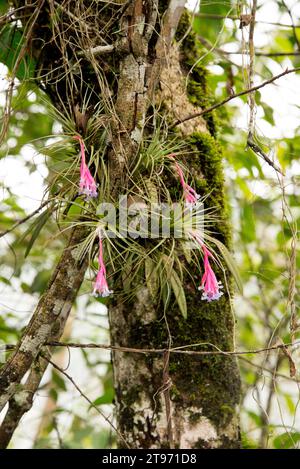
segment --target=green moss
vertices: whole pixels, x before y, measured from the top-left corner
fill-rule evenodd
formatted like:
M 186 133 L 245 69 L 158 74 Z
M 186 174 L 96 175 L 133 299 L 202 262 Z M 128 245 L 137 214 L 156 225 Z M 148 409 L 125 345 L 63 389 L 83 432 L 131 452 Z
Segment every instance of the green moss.
M 188 317 L 184 319 L 174 298 L 172 298 L 166 312 L 167 327 L 164 318 L 164 309 L 161 303 L 157 305 L 157 320 L 145 324 L 137 318 L 132 318 L 132 304 L 126 305 L 126 345 L 130 347 L 147 348 L 165 348 L 168 343 L 168 328 L 172 337 L 172 347 L 203 343 L 208 344 L 194 349 L 204 351 L 216 351 L 212 344 L 222 350 L 232 350 L 234 324 L 229 297 L 226 291 L 219 301 L 207 303 L 201 300 L 201 292 L 197 291 L 194 284 L 200 282 L 201 273 L 196 266 L 187 265 L 183 266 L 190 272 L 184 276 L 183 281 L 187 303 Z M 240 395 L 240 385 L 238 368 L 235 357 L 222 355 L 189 355 L 171 353 L 170 357 L 169 372 L 172 383 L 170 395 L 174 410 L 179 409 L 189 411 L 189 422 L 196 425 L 203 416 L 209 419 L 220 433 L 235 417 L 235 411 Z M 207 208 L 214 208 L 220 218 L 213 227 L 214 235 L 228 247 L 230 247 L 231 235 L 224 189 L 224 179 L 222 163 L 222 150 L 215 138 L 215 123 L 211 114 L 207 119 L 209 132 L 194 133 L 186 139 L 185 164 L 189 169 L 198 193 L 207 197 L 205 204 Z M 131 390 L 120 398 L 126 407 L 120 428 L 133 428 L 136 424 L 129 407 L 142 393 L 148 393 L 149 401 L 153 403 L 153 412 L 159 411 L 160 399 L 152 399 L 162 387 L 162 371 L 163 361 L 156 355 L 150 354 L 146 356 L 136 357 L 138 370 L 140 360 L 143 365 L 140 370 L 148 370 L 147 376 L 139 375 L 137 381 L 140 387 L 136 388 L 136 383 L 127 383 L 126 387 Z M 209 104 L 210 97 L 207 87 L 207 74 L 202 65 L 198 64 L 191 73 L 188 86 L 189 98 L 192 103 L 205 107 Z M 194 64 L 196 51 L 195 38 L 192 32 L 182 42 L 182 66 L 188 72 Z M 179 200 L 181 196 L 180 186 L 172 176 L 167 175 L 164 183 L 169 190 L 174 200 Z M 222 448 L 238 447 L 238 439 L 217 435 Z M 175 39 L 182 39 L 189 24 L 188 16 L 184 14 Z M 209 447 L 209 443 L 199 439 L 194 448 Z M 222 279 L 221 272 L 216 268 L 217 277 Z M 143 444 L 144 449 L 150 444 L 150 440 Z M 160 442 L 160 447 L 167 447 L 167 443 Z M 227 278 L 230 286 L 230 277 L 227 272 Z M 150 428 L 148 435 L 152 436 Z M 119 342 L 124 343 L 123 338 Z
M 214 137 L 207 133 L 202 133 L 198 132 L 191 135 L 187 143 L 191 154 L 188 161 L 189 168 L 196 174 L 201 175 L 195 178 L 196 187 L 200 194 L 208 196 L 205 203 L 207 208 L 216 208 L 219 220 L 215 226 L 215 230 L 219 235 L 219 239 L 230 248 L 231 240 L 231 233 L 228 221 L 228 211 L 225 194 L 224 185 L 224 177 L 222 161 L 223 156 L 221 147 Z
M 180 47 L 182 59 L 181 62 L 181 66 L 185 75 L 188 76 L 187 89 L 187 95 L 190 102 L 196 106 L 199 106 L 204 109 L 208 107 L 212 104 L 213 98 L 207 84 L 208 82 L 207 78 L 208 72 L 202 63 L 197 61 L 203 53 L 203 49 L 194 31 L 190 28 L 191 22 L 191 16 L 189 12 L 185 12 L 182 16 L 179 25 L 175 38 L 180 42 Z M 213 136 L 216 136 L 216 124 L 212 113 L 208 113 L 203 116 L 207 123 L 208 129 Z
M 177 390 L 176 399 L 183 406 L 192 406 L 201 409 L 201 413 L 212 421 L 218 429 L 227 425 L 233 417 L 236 405 L 239 401 L 240 385 L 237 366 L 234 358 L 220 355 L 188 356 L 181 355 L 177 356 L 172 355 L 170 361 L 170 373 Z M 230 350 L 233 346 L 233 330 L 234 326 L 228 294 L 225 292 L 218 302 L 209 303 L 201 301 L 201 293 L 196 292 L 187 276 L 185 280 L 188 317 L 185 321 L 178 313 L 178 309 L 176 305 L 168 310 L 168 321 L 172 334 L 174 346 L 197 343 L 208 343 L 213 344 L 223 350 Z M 230 227 L 227 221 L 227 211 L 224 190 L 224 178 L 222 164 L 222 149 L 214 137 L 207 133 L 195 133 L 187 140 L 188 154 L 186 163 L 193 176 L 197 190 L 202 195 L 209 195 L 206 200 L 206 207 L 214 207 L 220 217 L 220 221 L 214 226 L 217 238 L 229 247 L 231 238 Z M 189 271 L 195 279 L 200 277 L 198 272 L 189 265 Z M 215 350 L 209 345 L 200 350 Z M 191 419 L 196 420 L 199 416 L 197 411 Z M 222 273 L 217 270 L 217 275 Z M 228 278 L 230 284 L 229 273 Z

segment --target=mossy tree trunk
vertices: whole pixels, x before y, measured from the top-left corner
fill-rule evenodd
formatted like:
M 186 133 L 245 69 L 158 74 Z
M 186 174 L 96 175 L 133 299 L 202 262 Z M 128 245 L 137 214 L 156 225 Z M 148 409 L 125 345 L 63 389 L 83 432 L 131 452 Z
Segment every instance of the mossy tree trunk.
M 240 396 L 240 379 L 236 358 L 222 355 L 156 354 L 123 353 L 114 351 L 113 358 L 118 426 L 120 431 L 131 446 L 141 448 L 239 448 L 240 442 L 238 409 Z M 173 347 L 204 343 L 200 350 L 213 351 L 215 346 L 222 350 L 234 350 L 234 316 L 228 291 L 217 301 L 208 303 L 201 300 L 201 292 L 197 291 L 190 277 L 186 276 L 184 284 L 187 301 L 188 317 L 184 319 L 173 296 L 166 311 L 162 302 L 154 303 L 145 285 L 141 285 L 134 302 L 116 304 L 110 311 L 111 343 L 116 346 L 144 349 L 167 349 L 171 342 Z M 201 118 L 179 126 L 179 133 L 186 142 L 188 153 L 185 161 L 196 181 L 198 194 L 207 195 L 206 206 L 215 208 L 221 220 L 214 225 L 218 239 L 230 248 L 231 233 L 224 189 L 224 178 L 222 162 L 222 150 L 215 137 L 214 117 L 210 114 L 205 121 Z M 161 76 L 159 100 L 172 122 L 206 105 L 209 99 L 206 81 L 206 73 L 202 66 L 195 66 L 189 76 L 186 90 L 186 77 L 196 59 L 197 46 L 195 36 L 191 33 L 181 42 L 188 28 L 189 15 L 183 15 L 176 37 L 181 45 L 174 44 L 169 54 L 168 63 Z M 232 292 L 230 274 L 226 272 L 228 290 Z M 194 268 L 193 277 L 199 281 L 199 273 Z
M 37 62 L 36 80 L 61 112 L 68 110 L 68 118 L 74 120 L 74 130 L 85 138 L 86 124 L 99 103 L 106 99 L 113 104 L 115 116 L 104 116 L 109 127 L 110 141 L 105 157 L 112 178 L 113 198 L 117 197 L 128 180 L 127 169 L 136 153 L 145 128 L 148 139 L 155 130 L 149 125 L 152 105 L 160 106 L 170 123 L 207 103 L 205 71 L 197 66 L 190 74 L 187 90 L 185 79 L 196 53 L 195 38 L 189 33 L 186 38 L 188 17 L 184 17 L 177 34 L 182 46 L 171 45 L 185 1 L 175 0 L 158 2 L 154 0 L 125 2 L 125 9 L 115 3 L 99 14 L 97 1 L 92 4 L 96 11 L 86 14 L 91 2 L 65 2 L 56 16 L 53 2 L 41 1 L 37 3 L 37 19 L 27 40 L 26 47 Z M 239 400 L 239 376 L 235 358 L 221 355 L 194 356 L 186 354 L 134 354 L 114 351 L 113 358 L 118 428 L 131 448 L 164 448 L 173 447 L 190 448 L 239 447 L 237 407 Z M 171 300 L 167 309 L 152 301 L 145 285 L 141 285 L 134 301 L 120 302 L 115 300 L 109 312 L 112 345 L 140 348 L 168 349 L 171 338 L 173 347 L 206 342 L 227 351 L 233 349 L 234 323 L 228 292 L 218 302 L 204 303 L 190 278 L 186 276 L 185 283 L 188 311 L 187 319 L 183 319 L 175 301 Z M 75 228 L 48 287 L 42 298 L 43 316 L 38 306 L 16 349 L 1 370 L 0 377 L 1 405 L 8 403 L 13 411 L 17 400 L 20 404 L 17 419 L 12 423 L 13 412 L 8 412 L 2 424 L 2 447 L 7 445 L 21 417 L 32 406 L 32 398 L 44 371 L 34 383 L 27 382 L 24 390 L 20 384 L 27 371 L 35 368 L 43 345 L 53 337 L 59 338 L 77 292 L 84 277 L 86 262 L 79 262 L 75 255 L 73 237 L 77 243 L 86 238 L 86 231 L 80 228 Z M 230 246 L 230 231 L 227 223 L 221 151 L 214 135 L 214 123 L 211 115 L 206 121 L 201 118 L 180 125 L 174 133 L 187 143 L 188 157 L 186 161 L 197 183 L 197 191 L 203 195 L 209 194 L 207 204 L 218 209 L 225 219 L 214 227 L 221 241 Z M 92 54 L 97 33 L 103 29 L 106 42 L 116 40 L 113 54 L 100 56 Z M 20 11 L 20 20 L 25 24 L 35 2 L 12 0 L 13 7 L 27 7 Z M 87 110 L 84 104 L 87 86 L 92 90 L 92 99 Z M 200 272 L 191 272 L 196 281 Z M 18 394 L 22 394 L 23 400 L 17 399 Z M 72 32 L 72 41 L 67 40 Z M 213 350 L 208 344 L 206 350 Z M 74 23 L 77 14 L 78 24 Z

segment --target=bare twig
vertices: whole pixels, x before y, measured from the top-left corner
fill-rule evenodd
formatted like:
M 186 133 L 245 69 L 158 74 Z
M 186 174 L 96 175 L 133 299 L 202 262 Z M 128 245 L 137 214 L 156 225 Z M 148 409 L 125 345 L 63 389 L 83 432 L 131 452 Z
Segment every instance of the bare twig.
M 290 347 L 292 348 L 296 348 L 300 347 L 300 340 L 294 342 L 278 344 L 268 347 L 244 351 L 223 351 L 213 344 L 209 343 L 204 343 L 192 344 L 170 348 L 152 349 L 154 348 L 145 349 L 108 345 L 110 344 L 83 343 L 65 342 L 54 341 L 48 342 L 43 346 L 76 348 L 89 349 L 96 349 L 111 350 L 128 353 L 153 354 L 163 354 L 167 351 L 174 354 L 199 355 L 226 355 L 233 356 L 257 354 Z M 211 346 L 217 350 L 202 351 L 186 350 L 195 347 L 199 347 L 201 346 Z M 0 347 L 0 351 L 9 351 L 14 349 L 16 345 L 8 344 Z
M 251 15 L 250 27 L 249 32 L 249 55 L 250 59 L 249 63 L 248 86 L 249 89 L 252 89 L 254 85 L 254 60 L 255 56 L 254 45 L 254 40 L 255 18 L 257 6 L 257 0 L 253 0 L 252 4 Z M 250 110 L 249 123 L 248 136 L 247 140 L 253 140 L 254 133 L 255 127 L 255 92 L 253 91 L 249 93 L 248 98 L 249 106 Z
M 169 366 L 170 350 L 166 350 L 164 353 L 164 357 L 163 378 L 163 389 L 162 391 L 164 395 L 165 404 L 166 408 L 167 430 L 169 446 L 171 449 L 174 448 L 174 442 L 172 424 L 171 402 L 170 395 L 170 389 L 172 386 L 172 382 L 169 375 Z
M 282 171 L 269 157 L 260 147 L 260 146 L 255 143 L 252 138 L 252 135 L 248 135 L 247 142 L 247 146 L 253 150 L 256 154 L 264 159 L 266 163 L 270 165 L 273 169 L 282 175 L 284 175 L 284 173 Z
M 240 16 L 234 15 L 225 15 L 227 16 L 215 14 L 200 13 L 196 13 L 195 16 L 206 19 L 216 20 L 225 19 L 230 19 L 234 21 L 240 20 Z M 285 23 L 275 22 L 270 22 L 266 21 L 256 20 L 255 22 L 257 23 L 269 25 L 282 27 L 287 28 L 300 28 L 300 25 L 294 25 Z
M 219 102 L 218 102 L 207 108 L 197 113 L 191 114 L 182 119 L 178 120 L 172 124 L 172 128 L 182 123 L 187 121 L 201 116 L 205 114 L 209 113 L 222 106 L 234 99 L 248 94 L 249 93 L 256 91 L 277 80 L 286 75 L 300 71 L 300 66 L 292 69 L 287 69 L 279 74 L 274 76 L 271 78 L 249 89 L 244 90 L 238 93 L 232 95 Z
M 102 46 L 97 46 L 89 49 L 87 50 L 82 50 L 77 53 L 78 56 L 88 55 L 91 54 L 95 56 L 100 55 L 107 54 L 113 51 L 114 51 L 115 47 L 114 45 L 100 45 Z
M 297 44 L 298 51 L 300 51 L 300 41 L 299 41 L 296 29 L 296 26 L 295 26 L 293 17 L 291 9 L 289 7 L 284 0 L 281 1 L 282 4 L 286 9 L 289 15 L 291 21 L 291 25 L 293 32 L 294 39 L 296 44 Z
M 131 448 L 130 447 L 127 442 L 123 436 L 118 430 L 113 423 L 89 398 L 81 389 L 71 376 L 68 373 L 46 356 L 42 355 L 51 365 L 68 379 L 76 389 L 83 398 L 88 402 L 91 407 L 95 409 L 98 413 L 111 427 L 116 433 L 121 440 L 123 441 L 127 448 Z
M 263 52 L 255 51 L 255 56 L 260 57 L 282 57 L 295 56 L 299 56 L 300 52 L 299 51 L 281 52 Z M 215 51 L 223 55 L 246 55 L 250 53 L 246 51 L 232 51 L 234 52 L 227 51 L 223 49 L 216 48 Z
M 15 223 L 12 227 L 5 231 L 1 233 L 0 234 L 0 238 L 4 237 L 5 236 L 13 231 L 19 226 L 23 224 L 40 212 L 40 211 L 53 200 L 49 199 L 41 203 L 41 205 L 35 210 L 25 217 L 15 222 Z
M 260 369 L 258 370 L 264 371 L 272 375 L 272 378 L 274 374 L 274 370 L 272 370 L 263 365 L 262 365 L 255 363 L 248 359 L 243 356 L 241 357 L 239 357 L 239 359 L 255 368 Z M 291 382 L 298 383 L 300 382 L 298 378 L 296 377 L 291 378 L 291 377 L 282 373 L 280 373 L 276 371 L 276 377 L 284 379 Z

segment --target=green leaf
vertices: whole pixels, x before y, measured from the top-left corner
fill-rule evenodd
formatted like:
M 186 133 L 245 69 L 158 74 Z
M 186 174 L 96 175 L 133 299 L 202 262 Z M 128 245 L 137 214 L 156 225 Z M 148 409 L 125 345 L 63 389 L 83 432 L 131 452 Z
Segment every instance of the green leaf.
M 43 270 L 39 272 L 38 272 L 35 277 L 32 284 L 31 288 L 31 292 L 37 292 L 42 293 L 44 290 L 49 280 L 50 274 L 49 270 Z
M 7 0 L 0 0 L 0 14 L 3 15 L 1 14 L 6 14 L 8 12 L 9 6 Z
M 241 233 L 242 237 L 245 242 L 251 242 L 255 241 L 256 237 L 255 219 L 254 218 L 252 205 L 248 204 L 244 204 L 241 210 Z
M 22 236 L 19 240 L 19 242 L 23 241 L 27 236 L 28 235 L 32 232 L 31 236 L 27 245 L 27 247 L 24 256 L 26 258 L 31 250 L 32 247 L 40 232 L 50 216 L 52 212 L 52 208 L 50 207 L 43 212 L 38 217 L 31 225 Z
M 276 449 L 285 449 L 294 448 L 296 445 L 300 440 L 300 433 L 298 432 L 287 432 L 278 436 L 273 440 L 273 444 Z
M 216 239 L 211 237 L 208 235 L 206 235 L 206 238 L 217 246 L 229 270 L 233 276 L 240 293 L 243 294 L 243 284 L 239 273 L 238 268 L 233 258 L 233 256 L 222 242 Z
M 8 68 L 12 72 L 16 64 L 24 42 L 24 36 L 18 28 L 14 25 L 7 24 L 3 27 L 0 34 L 0 62 L 4 63 Z M 34 76 L 35 64 L 34 60 L 26 53 L 23 58 L 18 65 L 16 72 L 16 77 L 20 80 L 28 79 Z
M 1 282 L 5 284 L 10 286 L 11 284 L 10 280 L 5 277 L 0 275 L 0 282 Z
M 175 270 L 173 270 L 171 275 L 170 278 L 171 285 L 176 299 L 180 310 L 182 314 L 185 319 L 187 318 L 187 307 L 185 294 L 183 286 L 181 281 Z
M 292 398 L 289 394 L 284 394 L 284 398 L 287 406 L 291 415 L 295 415 L 294 414 L 296 410 L 296 407 L 294 402 Z M 288 337 L 288 339 L 287 342 L 289 339 Z
M 261 416 L 252 411 L 248 410 L 247 413 L 249 417 L 253 420 L 258 427 L 261 427 L 262 425 L 262 421 Z
M 157 296 L 159 288 L 159 279 L 157 271 L 155 262 L 150 258 L 149 257 L 145 259 L 145 274 L 146 284 L 152 299 L 155 299 Z
M 65 382 L 63 378 L 54 370 L 53 369 L 52 376 L 52 380 L 54 384 L 55 382 L 56 387 L 63 391 L 65 391 L 67 390 Z
M 106 404 L 110 404 L 113 402 L 114 396 L 114 389 L 111 387 L 109 387 L 104 394 L 93 401 L 93 404 L 96 406 Z

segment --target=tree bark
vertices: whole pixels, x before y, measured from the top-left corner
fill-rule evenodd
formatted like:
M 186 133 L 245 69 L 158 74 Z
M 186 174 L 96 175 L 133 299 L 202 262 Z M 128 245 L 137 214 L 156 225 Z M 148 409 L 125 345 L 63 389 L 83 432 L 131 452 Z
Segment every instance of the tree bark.
M 214 345 L 222 350 L 234 350 L 234 319 L 228 291 L 216 302 L 208 303 L 201 301 L 201 293 L 196 291 L 190 278 L 186 276 L 184 284 L 187 300 L 188 317 L 184 319 L 173 296 L 166 312 L 163 304 L 154 302 L 145 285 L 141 284 L 134 302 L 118 302 L 110 311 L 111 345 L 147 349 L 166 349 L 164 356 L 159 355 L 113 352 L 113 363 L 118 425 L 121 433 L 132 447 L 143 448 L 238 448 L 240 444 L 238 409 L 240 394 L 240 379 L 236 358 L 227 356 L 213 356 L 172 355 L 167 352 L 169 346 L 178 347 L 194 344 L 203 344 L 200 350 L 211 350 Z M 221 149 L 214 137 L 215 127 L 211 114 L 205 122 L 201 117 L 183 125 L 179 128 L 190 152 L 185 162 L 196 180 L 198 192 L 204 195 L 210 194 L 206 200 L 206 207 L 215 207 L 223 219 L 214 226 L 220 240 L 230 248 L 230 228 L 226 218 L 227 212 L 225 199 Z M 190 112 L 199 112 L 197 105 L 205 104 L 208 97 L 204 70 L 201 65 L 190 70 L 197 60 L 194 35 L 187 33 L 186 15 L 181 23 L 177 37 L 181 47 L 175 44 L 169 52 L 167 65 L 161 74 L 160 92 L 159 97 L 171 122 Z M 230 293 L 232 290 L 230 274 L 226 272 Z M 186 76 L 190 71 L 189 85 L 186 91 Z M 200 272 L 193 271 L 194 279 Z M 188 270 L 194 269 L 188 264 Z
M 114 352 L 113 358 L 118 427 L 131 448 L 166 448 L 170 447 L 193 448 L 235 447 L 239 445 L 237 407 L 239 399 L 239 378 L 235 358 L 222 356 L 199 358 L 169 356 L 168 351 L 162 356 L 152 357 Z M 113 200 L 128 183 L 128 175 L 125 170 L 136 155 L 146 124 L 147 112 L 158 98 L 164 104 L 167 114 L 178 118 L 181 110 L 191 107 L 197 111 L 197 106 L 187 99 L 184 84 L 186 68 L 191 59 L 189 49 L 194 47 L 194 38 L 187 34 L 181 49 L 171 46 L 185 2 L 181 0 L 166 2 L 133 0 L 119 14 L 119 38 L 112 47 L 119 83 L 111 85 L 109 91 L 114 102 L 114 113 L 110 118 L 111 141 L 107 156 Z M 233 348 L 234 323 L 228 293 L 216 303 L 204 304 L 186 277 L 185 282 L 188 305 L 188 319 L 184 320 L 175 303 L 164 312 L 161 303 L 153 303 L 146 287 L 142 284 L 135 302 L 123 303 L 116 301 L 110 311 L 111 340 L 113 345 L 132 347 L 154 347 L 167 349 L 171 338 L 173 347 L 208 341 L 226 351 Z M 0 371 L 0 410 L 9 401 L 10 406 L 2 428 L 2 447 L 6 446 L 20 418 L 20 412 L 16 405 L 21 380 L 31 367 L 31 373 L 23 390 L 31 392 L 36 389 L 44 371 L 40 368 L 38 379 L 34 367 L 44 343 L 61 335 L 72 304 L 84 278 L 87 262 L 78 263 L 75 246 L 86 237 L 86 229 L 79 227 L 74 229 L 48 287 L 41 299 L 17 347 Z M 38 27 L 33 30 L 31 43 L 32 55 L 38 59 L 39 71 L 37 78 L 58 108 L 65 99 L 74 114 L 75 128 L 83 134 L 86 126 L 77 120 L 75 109 L 81 109 L 84 97 L 83 83 L 99 80 L 97 75 L 83 69 L 85 80 L 70 82 L 70 75 L 56 77 L 57 83 L 53 85 L 58 62 L 65 64 L 65 54 L 82 56 L 82 52 L 57 47 L 60 36 L 52 37 L 49 15 L 55 3 L 45 2 Z M 225 207 L 221 152 L 213 135 L 213 123 L 211 117 L 206 123 L 201 117 L 179 127 L 190 151 L 188 163 L 197 178 L 200 191 L 204 194 L 210 193 L 209 204 L 223 211 Z M 104 70 L 103 77 L 112 66 L 112 58 L 107 53 L 103 56 L 91 57 L 91 64 Z M 217 227 L 221 241 L 228 245 L 230 241 L 229 226 L 220 223 Z M 192 73 L 194 87 L 202 85 L 202 93 L 205 99 L 205 83 L 197 83 L 198 74 Z M 74 20 L 67 11 L 60 25 L 71 24 Z M 15 0 L 14 6 L 24 6 L 25 2 Z M 50 69 L 48 82 L 41 78 Z M 102 84 L 96 90 L 101 101 Z M 92 51 L 92 36 L 92 30 L 88 50 Z M 26 400 L 28 410 L 32 404 L 32 399 Z M 109 80 L 103 79 L 106 87 Z M 88 30 L 88 23 L 83 29 Z

